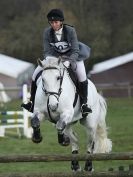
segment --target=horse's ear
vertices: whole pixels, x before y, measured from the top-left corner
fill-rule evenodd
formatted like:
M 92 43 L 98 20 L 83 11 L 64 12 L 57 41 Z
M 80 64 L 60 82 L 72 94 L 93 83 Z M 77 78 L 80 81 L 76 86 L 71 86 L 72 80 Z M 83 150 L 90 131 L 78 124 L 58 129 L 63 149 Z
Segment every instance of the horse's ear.
M 42 67 L 43 67 L 43 64 L 41 60 L 40 59 L 39 57 L 37 60 L 38 65 Z

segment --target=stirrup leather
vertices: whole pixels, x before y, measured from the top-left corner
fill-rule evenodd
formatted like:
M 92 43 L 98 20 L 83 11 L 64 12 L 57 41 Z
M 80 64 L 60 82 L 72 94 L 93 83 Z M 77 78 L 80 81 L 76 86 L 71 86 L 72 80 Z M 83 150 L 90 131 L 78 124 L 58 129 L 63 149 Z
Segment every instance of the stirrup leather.
M 27 110 L 31 112 L 33 107 L 33 104 L 31 100 L 30 102 L 26 103 L 27 104 L 23 103 L 21 104 L 21 108 L 22 107 Z

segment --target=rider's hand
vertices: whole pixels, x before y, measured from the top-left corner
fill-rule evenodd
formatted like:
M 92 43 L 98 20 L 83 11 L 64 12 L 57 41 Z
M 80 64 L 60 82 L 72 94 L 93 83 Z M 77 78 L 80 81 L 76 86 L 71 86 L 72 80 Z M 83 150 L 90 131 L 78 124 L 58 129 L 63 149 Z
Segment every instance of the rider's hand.
M 66 66 L 65 67 L 69 68 L 70 66 L 70 62 L 69 61 L 66 61 L 62 63 Z
M 62 55 L 61 58 L 63 62 L 65 61 L 69 61 L 70 60 L 68 56 L 64 55 Z

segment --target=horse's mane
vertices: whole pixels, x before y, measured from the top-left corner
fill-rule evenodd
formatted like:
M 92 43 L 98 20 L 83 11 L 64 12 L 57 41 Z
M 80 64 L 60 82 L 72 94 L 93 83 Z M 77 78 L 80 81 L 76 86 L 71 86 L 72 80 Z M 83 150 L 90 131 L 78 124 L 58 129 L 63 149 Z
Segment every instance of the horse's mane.
M 54 66 L 58 67 L 59 65 L 59 58 L 52 56 L 47 56 L 45 60 L 44 59 L 45 65 L 45 67 L 49 67 Z

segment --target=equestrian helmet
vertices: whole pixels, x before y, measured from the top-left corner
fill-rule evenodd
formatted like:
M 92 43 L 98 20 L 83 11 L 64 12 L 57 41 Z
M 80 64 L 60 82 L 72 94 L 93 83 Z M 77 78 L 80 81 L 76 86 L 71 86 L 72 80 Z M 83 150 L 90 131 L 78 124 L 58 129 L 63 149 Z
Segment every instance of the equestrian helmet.
M 48 21 L 64 21 L 64 15 L 62 11 L 63 10 L 57 9 L 53 9 L 50 11 L 49 12 L 47 15 Z

